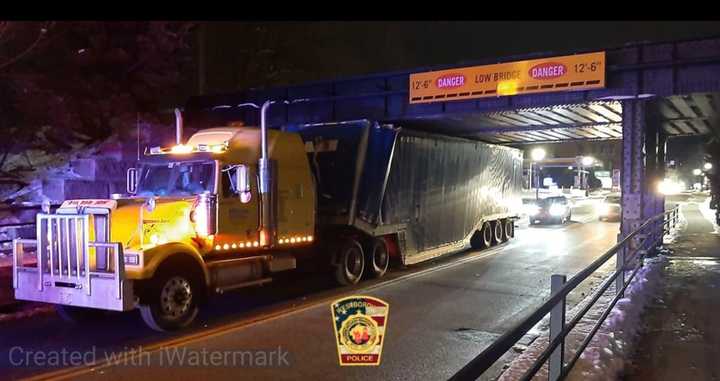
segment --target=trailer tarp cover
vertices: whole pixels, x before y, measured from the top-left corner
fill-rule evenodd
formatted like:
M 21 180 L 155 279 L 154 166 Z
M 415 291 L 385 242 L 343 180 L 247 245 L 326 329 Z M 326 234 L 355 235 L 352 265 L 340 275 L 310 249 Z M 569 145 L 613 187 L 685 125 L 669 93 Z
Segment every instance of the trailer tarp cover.
M 318 187 L 318 214 L 319 222 L 344 220 L 348 221 L 354 205 L 355 216 L 372 225 L 386 225 L 405 224 L 409 235 L 419 252 L 453 242 L 462 241 L 477 228 L 477 224 L 490 216 L 513 213 L 521 205 L 522 153 L 517 149 L 470 140 L 422 132 L 365 121 L 306 126 L 297 129 L 306 143 L 310 164 L 315 174 Z

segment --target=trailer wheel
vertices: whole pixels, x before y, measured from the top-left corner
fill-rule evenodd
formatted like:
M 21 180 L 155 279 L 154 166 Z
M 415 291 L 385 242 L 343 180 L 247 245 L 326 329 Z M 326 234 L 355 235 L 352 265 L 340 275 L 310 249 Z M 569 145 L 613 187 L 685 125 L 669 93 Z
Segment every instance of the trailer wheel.
M 367 254 L 365 261 L 368 265 L 366 271 L 369 278 L 378 278 L 383 276 L 387 272 L 389 265 L 389 254 L 386 242 L 382 237 L 372 239 L 369 252 Z
M 342 241 L 336 258 L 337 264 L 335 268 L 335 278 L 339 285 L 345 286 L 357 284 L 360 280 L 364 271 L 365 265 L 365 256 L 363 252 L 362 247 L 354 238 L 347 238 Z
M 62 320 L 71 323 L 77 324 L 84 323 L 99 319 L 104 315 L 105 311 L 103 310 L 64 305 L 55 305 L 55 310 Z
M 509 219 L 505 220 L 505 229 L 504 227 L 505 240 L 509 240 L 509 239 L 514 237 L 514 222 L 512 219 Z
M 470 240 L 470 244 L 473 249 L 480 250 L 492 246 L 492 229 L 489 222 L 485 222 L 480 229 L 476 231 L 473 235 Z
M 195 319 L 199 311 L 198 300 L 201 294 L 200 289 L 202 283 L 194 273 L 180 270 L 175 266 L 162 266 L 157 272 L 154 279 L 149 285 L 149 289 L 144 300 L 142 300 L 139 307 L 143 320 L 151 329 L 161 332 L 174 331 L 189 326 Z
M 492 244 L 492 230 L 491 225 L 489 222 L 485 222 L 483 225 L 481 233 L 482 241 L 481 241 L 483 249 L 491 246 Z
M 502 242 L 503 242 L 504 237 L 503 226 L 502 221 L 497 220 L 493 224 L 493 244 L 498 244 Z

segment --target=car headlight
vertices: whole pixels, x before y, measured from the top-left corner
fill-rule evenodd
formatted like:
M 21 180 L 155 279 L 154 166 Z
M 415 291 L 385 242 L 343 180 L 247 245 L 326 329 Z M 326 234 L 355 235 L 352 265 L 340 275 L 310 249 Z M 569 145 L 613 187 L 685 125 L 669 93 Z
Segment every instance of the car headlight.
M 600 204 L 597 209 L 597 212 L 598 214 L 603 216 L 608 214 L 610 209 L 609 205 L 605 204 Z
M 526 214 L 531 216 L 536 215 L 540 212 L 540 208 L 538 205 L 532 204 L 528 204 L 527 206 L 526 204 L 525 210 Z
M 566 210 L 566 206 L 559 204 L 554 204 L 550 207 L 549 211 L 552 216 L 560 216 L 564 214 Z

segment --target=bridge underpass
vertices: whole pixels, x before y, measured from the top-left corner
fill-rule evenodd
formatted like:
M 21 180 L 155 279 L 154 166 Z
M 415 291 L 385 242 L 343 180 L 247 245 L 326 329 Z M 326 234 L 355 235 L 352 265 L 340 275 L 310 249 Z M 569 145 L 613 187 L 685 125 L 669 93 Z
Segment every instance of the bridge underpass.
M 622 218 L 618 240 L 623 239 L 650 218 L 665 211 L 665 200 L 656 187 L 665 174 L 668 140 L 693 135 L 720 136 L 718 120 L 720 82 L 720 39 L 656 44 L 633 45 L 607 50 L 606 86 L 602 89 L 508 96 L 415 104 L 411 102 L 412 73 L 397 73 L 268 91 L 212 97 L 197 98 L 189 102 L 188 111 L 212 110 L 226 118 L 238 118 L 252 125 L 255 116 L 232 106 L 244 102 L 261 102 L 267 99 L 304 100 L 290 105 L 278 105 L 272 118 L 274 126 L 365 118 L 380 120 L 400 126 L 515 146 L 583 141 L 622 140 Z M 455 328 L 475 337 L 474 348 L 482 348 L 498 329 L 493 324 L 505 324 L 527 314 L 527 310 L 498 309 L 500 315 L 488 315 L 486 308 L 491 302 L 473 291 L 493 289 L 500 283 L 487 278 L 475 283 L 463 283 L 480 269 L 479 265 L 449 279 L 441 276 L 380 294 L 400 306 L 399 311 L 421 314 L 425 323 L 416 325 L 412 317 L 405 317 L 404 324 L 409 327 L 428 326 L 421 334 L 430 335 L 435 346 L 452 345 L 451 356 L 439 356 L 437 351 L 417 340 L 405 340 L 402 348 L 415 348 L 415 353 L 401 352 L 414 359 L 413 364 L 430 364 L 431 369 L 423 369 L 422 376 L 437 378 L 453 374 L 464 355 L 466 347 L 439 334 L 450 330 L 454 321 L 474 322 L 472 328 Z M 413 291 L 420 292 L 429 303 L 437 303 L 441 308 L 419 308 L 408 301 Z M 391 377 L 410 368 L 397 362 L 388 365 L 382 375 Z M 553 252 L 554 248 L 564 244 L 561 238 L 537 248 L 534 255 Z M 504 300 L 513 299 L 524 287 L 502 289 Z M 477 305 L 470 311 L 458 311 L 458 303 Z M 527 274 L 517 274 L 510 282 L 525 282 Z M 504 271 L 518 271 L 520 261 Z M 541 264 L 537 263 L 519 271 L 530 271 Z M 536 238 L 532 246 L 545 243 L 544 239 Z M 365 376 L 370 374 L 357 372 L 342 375 Z M 578 253 L 598 248 L 576 248 Z M 620 267 L 624 269 L 621 254 L 617 256 Z M 410 328 L 401 331 L 405 336 L 414 331 Z M 513 57 L 506 60 L 537 58 L 533 57 Z M 403 350 L 395 346 L 390 353 Z M 622 283 L 618 276 L 615 287 Z M 592 229 L 600 226 L 587 225 Z
M 692 135 L 720 135 L 717 119 L 720 101 L 720 39 L 701 40 L 631 45 L 605 50 L 604 87 L 575 91 L 562 91 L 450 100 L 443 94 L 426 103 L 414 103 L 411 94 L 411 78 L 414 73 L 428 73 L 450 69 L 461 70 L 452 66 L 421 68 L 411 71 L 388 73 L 295 86 L 191 98 L 185 107 L 191 123 L 207 125 L 230 120 L 240 120 L 250 125 L 259 123 L 257 113 L 252 109 L 237 107 L 240 103 L 278 100 L 269 113 L 269 124 L 277 128 L 287 125 L 362 119 L 380 120 L 399 126 L 480 140 L 493 143 L 519 146 L 527 144 L 613 140 L 622 139 L 622 178 L 623 214 L 620 238 L 651 216 L 664 211 L 664 199 L 657 191 L 657 184 L 664 176 L 667 139 Z M 550 53 L 530 55 L 474 62 L 471 65 L 487 65 L 557 56 Z
M 447 378 L 542 301 L 549 293 L 549 273 L 560 271 L 572 274 L 585 268 L 616 239 L 617 225 L 597 222 L 523 230 L 524 236 L 508 245 L 395 272 L 388 278 L 341 290 L 329 289 L 322 279 L 279 279 L 277 285 L 226 296 L 201 317 L 202 323 L 186 334 L 163 335 L 141 328 L 135 315 L 114 316 L 80 326 L 63 325 L 56 318 L 18 323 L 0 332 L 0 341 L 25 348 L 98 350 L 97 355 L 139 347 L 155 360 L 166 352 L 159 349 L 232 350 L 280 345 L 295 356 L 292 369 L 241 368 L 244 378 L 290 379 L 294 377 L 334 379 L 402 378 Z M 654 190 L 654 181 L 663 177 L 666 140 L 676 136 L 719 133 L 714 120 L 718 107 L 714 103 L 720 90 L 720 39 L 662 44 L 627 46 L 607 51 L 606 87 L 601 89 L 410 104 L 408 87 L 410 72 L 385 74 L 299 86 L 191 99 L 186 106 L 188 124 L 213 124 L 220 120 L 238 120 L 257 125 L 257 111 L 236 107 L 239 103 L 275 100 L 304 100 L 290 105 L 278 104 L 271 108 L 270 123 L 277 128 L 293 124 L 328 122 L 365 118 L 380 120 L 403 126 L 509 145 L 546 144 L 586 140 L 623 139 L 623 233 L 663 208 L 664 203 Z M 341 295 L 359 292 L 372 293 L 392 303 L 390 331 L 382 367 L 338 368 L 334 340 L 328 329 L 328 303 Z M 58 371 L 55 377 L 93 379 L 146 377 L 163 378 L 236 378 L 238 373 L 225 369 L 124 366 L 107 363 L 75 370 L 10 366 L 11 356 L 0 356 L 0 367 L 11 377 Z M 512 60 L 552 56 L 545 54 L 506 58 Z M 578 291 L 590 292 L 589 286 Z

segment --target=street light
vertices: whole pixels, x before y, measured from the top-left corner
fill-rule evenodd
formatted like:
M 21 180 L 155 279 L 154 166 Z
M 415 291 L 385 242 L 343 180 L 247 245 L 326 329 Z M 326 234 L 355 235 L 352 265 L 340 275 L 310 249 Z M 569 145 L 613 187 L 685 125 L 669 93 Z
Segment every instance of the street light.
M 696 176 L 700 176 L 702 173 L 703 172 L 699 169 L 694 169 L 692 173 Z
M 589 166 L 593 165 L 593 164 L 595 160 L 593 157 L 588 156 L 584 156 L 582 159 L 582 165 L 586 167 Z
M 542 148 L 536 148 L 531 151 L 531 156 L 532 160 L 536 162 L 544 159 L 546 155 L 546 151 Z
M 580 160 L 580 164 L 578 167 L 578 173 L 579 187 L 580 189 L 587 188 L 586 182 L 588 178 L 584 174 L 584 168 L 592 166 L 595 162 L 594 158 L 590 156 L 583 156 Z
M 713 167 L 711 163 L 705 163 L 704 165 L 704 169 L 707 170 L 713 169 L 711 168 Z

